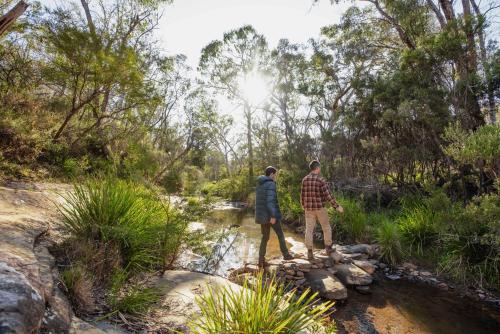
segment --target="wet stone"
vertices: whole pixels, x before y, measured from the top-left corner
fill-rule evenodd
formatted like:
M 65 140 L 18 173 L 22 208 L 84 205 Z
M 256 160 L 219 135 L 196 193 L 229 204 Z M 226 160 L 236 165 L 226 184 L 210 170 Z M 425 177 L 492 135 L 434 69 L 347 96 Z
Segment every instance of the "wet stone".
M 360 268 L 369 274 L 373 274 L 375 271 L 375 266 L 369 262 L 364 260 L 354 260 L 353 262 L 356 266 Z
M 373 280 L 372 276 L 353 264 L 339 264 L 333 267 L 337 272 L 336 276 L 345 284 L 350 285 L 367 285 L 371 284 Z

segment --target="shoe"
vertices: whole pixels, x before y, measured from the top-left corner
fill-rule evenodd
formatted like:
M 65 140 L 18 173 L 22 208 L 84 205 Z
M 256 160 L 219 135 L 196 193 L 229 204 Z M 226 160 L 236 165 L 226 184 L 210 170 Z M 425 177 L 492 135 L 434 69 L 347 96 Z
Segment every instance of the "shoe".
M 307 254 L 308 261 L 309 260 L 314 260 L 314 256 L 313 251 L 312 249 L 308 249 Z
M 293 260 L 294 258 L 291 254 L 287 254 L 283 256 L 283 259 L 286 260 Z
M 337 250 L 333 249 L 331 245 L 329 246 L 325 246 L 325 251 L 327 256 L 330 256 L 331 253 L 336 251 Z

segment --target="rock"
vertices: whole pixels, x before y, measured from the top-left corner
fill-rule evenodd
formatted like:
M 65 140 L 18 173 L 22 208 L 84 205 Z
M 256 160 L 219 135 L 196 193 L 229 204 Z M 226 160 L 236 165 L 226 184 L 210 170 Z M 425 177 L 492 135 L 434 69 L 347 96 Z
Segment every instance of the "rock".
M 411 263 L 407 262 L 406 262 L 402 264 L 403 269 L 410 271 L 413 271 L 417 269 L 417 266 Z
M 221 277 L 194 272 L 179 270 L 167 270 L 159 280 L 156 285 L 162 295 L 161 300 L 158 302 L 163 306 L 161 308 L 152 310 L 150 316 L 156 320 L 158 326 L 162 326 L 177 330 L 185 328 L 187 329 L 186 324 L 189 318 L 200 311 L 195 300 L 196 297 L 207 293 L 209 287 L 215 290 L 223 288 L 227 288 L 236 291 L 240 291 L 244 288 Z M 169 310 L 165 316 L 165 308 Z
M 245 265 L 245 267 L 246 271 L 252 273 L 256 273 L 260 271 L 260 268 L 256 265 L 252 264 L 249 264 Z
M 306 283 L 306 279 L 305 278 L 301 278 L 303 279 L 297 280 L 295 281 L 295 285 L 298 286 L 302 286 Z
M 35 289 L 25 275 L 8 265 L 4 262 L 0 262 L 0 333 L 32 333 L 37 332 L 40 327 L 45 310 L 45 301 L 39 291 Z
M 374 256 L 375 252 L 371 245 L 365 244 L 356 244 L 358 245 L 353 245 L 345 246 L 342 248 L 342 252 L 347 254 L 360 253 L 366 254 L 370 256 Z
M 325 269 L 333 275 L 335 275 L 337 272 L 335 269 L 331 268 L 329 268 Z
M 279 269 L 279 266 L 275 265 L 271 265 L 267 267 L 266 270 L 270 275 L 276 275 Z
M 357 286 L 356 285 L 355 290 L 362 294 L 371 294 L 371 290 L 369 286 Z
M 330 255 L 330 256 L 335 264 L 336 264 L 340 263 L 342 259 L 342 255 L 340 253 L 336 252 L 332 252 Z
M 364 254 L 360 253 L 348 253 L 343 255 L 345 256 L 345 257 L 349 259 L 354 260 L 362 259 L 362 255 Z
M 372 276 L 353 264 L 338 264 L 333 267 L 337 272 L 337 276 L 344 284 L 349 285 L 367 285 L 371 284 L 373 280 Z
M 304 272 L 300 271 L 297 271 L 296 274 L 297 277 L 304 277 Z
M 401 277 L 402 276 L 396 275 L 386 275 L 387 278 L 391 280 L 399 280 Z
M 285 274 L 290 276 L 294 276 L 296 272 L 294 271 L 296 270 L 291 269 L 289 269 L 285 271 Z
M 285 278 L 288 280 L 294 280 L 295 276 L 293 275 L 287 275 L 289 274 L 285 275 Z
M 422 271 L 421 270 L 420 275 L 423 276 L 427 277 L 432 276 L 432 273 L 431 273 L 427 271 Z
M 376 268 L 375 267 L 373 264 L 368 261 L 364 260 L 354 260 L 353 263 L 357 266 L 362 269 L 370 275 L 374 273 Z
M 385 263 L 381 262 L 378 264 L 378 265 L 380 269 L 385 269 L 387 266 Z
M 318 269 L 305 274 L 306 279 L 312 291 L 318 292 L 319 296 L 329 299 L 338 300 L 342 300 L 347 298 L 347 290 L 343 284 L 334 276 L 326 270 Z
M 322 263 L 318 263 L 317 266 L 319 269 L 323 268 L 325 265 Z
M 301 268 L 309 269 L 313 266 L 312 265 L 308 260 L 297 258 L 299 259 L 294 259 L 290 261 L 291 263 L 295 264 L 298 268 L 303 269 Z
M 442 282 L 438 284 L 437 287 L 442 290 L 447 291 L 448 289 L 448 285 L 446 283 Z
M 266 262 L 271 266 L 274 265 L 278 266 L 282 264 L 284 262 L 280 259 L 272 259 Z
M 380 265 L 379 264 L 379 261 L 376 259 L 369 259 L 368 261 L 372 264 L 376 266 Z

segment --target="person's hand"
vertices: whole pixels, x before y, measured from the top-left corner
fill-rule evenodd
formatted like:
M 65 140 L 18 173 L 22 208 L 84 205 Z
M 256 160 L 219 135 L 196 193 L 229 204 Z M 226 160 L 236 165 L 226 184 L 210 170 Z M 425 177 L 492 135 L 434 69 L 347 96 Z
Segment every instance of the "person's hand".
M 274 225 L 276 222 L 276 218 L 271 218 L 270 221 L 270 223 Z
M 336 211 L 340 212 L 338 213 L 343 213 L 344 211 L 343 207 L 340 205 L 336 208 Z

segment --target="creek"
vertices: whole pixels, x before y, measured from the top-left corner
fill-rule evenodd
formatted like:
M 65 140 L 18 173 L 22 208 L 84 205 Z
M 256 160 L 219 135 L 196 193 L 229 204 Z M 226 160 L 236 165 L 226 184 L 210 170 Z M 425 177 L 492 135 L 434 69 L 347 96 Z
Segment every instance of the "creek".
M 386 333 L 395 333 L 418 334 L 422 333 L 449 334 L 497 334 L 500 329 L 500 310 L 468 300 L 448 291 L 443 291 L 434 287 L 402 280 L 390 281 L 379 274 L 371 288 L 371 294 L 363 295 L 349 288 L 347 301 L 339 305 L 333 315 L 337 322 L 339 333 L 359 334 Z M 255 224 L 252 213 L 226 207 L 224 210 L 220 209 L 215 210 L 202 222 L 193 223 L 192 228 L 213 232 L 225 232 L 223 237 L 219 238 L 214 246 L 218 255 L 209 260 L 205 258 L 191 259 L 187 266 L 192 270 L 203 271 L 226 277 L 230 270 L 249 262 L 256 263 L 261 234 L 259 225 Z M 303 236 L 295 233 L 285 226 L 282 227 L 289 247 L 294 251 L 303 248 Z M 271 231 L 271 237 L 268 244 L 266 258 L 270 258 L 280 256 L 279 244 L 275 234 Z

